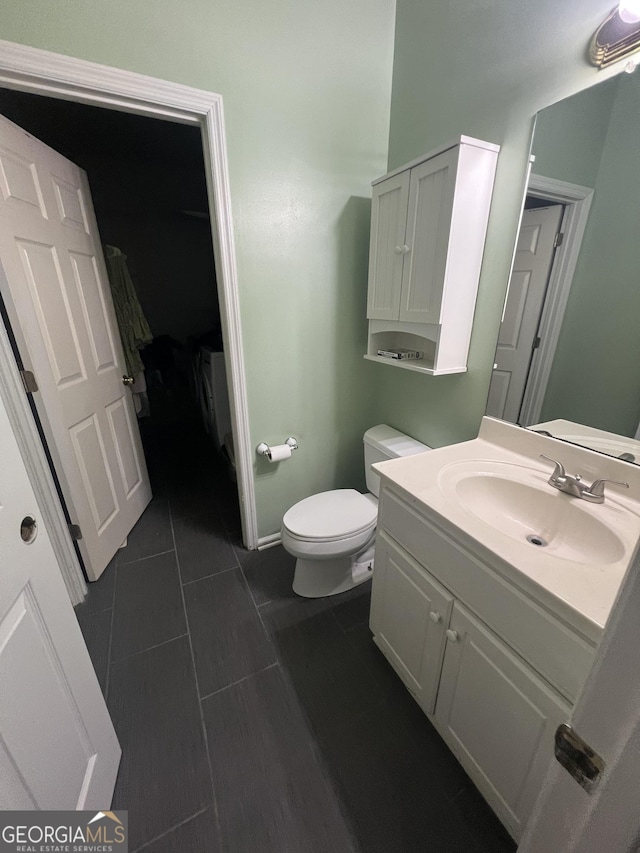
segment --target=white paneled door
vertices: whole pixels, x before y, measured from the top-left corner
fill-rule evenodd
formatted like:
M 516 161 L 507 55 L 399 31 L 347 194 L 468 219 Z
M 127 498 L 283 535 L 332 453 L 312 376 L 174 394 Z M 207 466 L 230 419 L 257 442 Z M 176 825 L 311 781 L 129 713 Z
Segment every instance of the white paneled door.
M 121 751 L 46 531 L 41 525 L 38 507 L 4 405 L 0 399 L 0 614 L 0 809 L 104 809 L 110 807 Z
M 523 214 L 496 353 L 496 361 L 491 381 L 486 414 L 514 423 L 518 422 L 532 358 L 536 345 L 536 338 L 555 250 L 555 238 L 559 231 L 563 208 L 561 204 L 525 210 Z
M 82 537 L 78 544 L 90 579 L 97 580 L 152 498 L 131 392 L 123 382 L 126 370 L 86 174 L 78 167 L 0 115 L 0 287 L 25 368 L 34 372 L 39 389 L 33 396 L 72 521 L 80 526 Z

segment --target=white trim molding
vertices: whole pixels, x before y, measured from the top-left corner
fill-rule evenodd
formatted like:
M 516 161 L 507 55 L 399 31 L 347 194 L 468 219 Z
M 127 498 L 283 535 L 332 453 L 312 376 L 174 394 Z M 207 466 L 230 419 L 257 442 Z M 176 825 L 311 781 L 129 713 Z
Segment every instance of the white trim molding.
M 0 40 L 0 86 L 31 93 L 194 125 L 201 127 L 223 338 L 225 350 L 243 535 L 245 546 L 252 550 L 258 547 L 257 523 L 243 348 L 222 97 L 217 94 L 131 72 Z M 0 389 L 11 413 L 17 437 L 31 436 L 35 425 L 24 399 L 24 392 L 15 381 L 17 370 L 8 341 L 0 334 Z M 59 563 L 73 602 L 84 588 L 84 581 L 74 552 L 74 565 L 69 564 L 67 549 L 68 531 L 61 531 L 62 510 L 56 497 L 57 511 L 52 510 L 48 525 Z M 52 502 L 50 475 L 41 443 L 34 444 L 30 438 L 20 444 L 39 502 Z
M 593 197 L 593 189 L 537 175 L 531 173 L 526 194 L 561 204 L 566 207 L 561 226 L 564 241 L 556 252 L 551 271 L 547 292 L 541 317 L 539 336 L 541 340 L 540 347 L 535 351 L 526 385 L 519 421 L 524 425 L 538 424 L 571 288 Z

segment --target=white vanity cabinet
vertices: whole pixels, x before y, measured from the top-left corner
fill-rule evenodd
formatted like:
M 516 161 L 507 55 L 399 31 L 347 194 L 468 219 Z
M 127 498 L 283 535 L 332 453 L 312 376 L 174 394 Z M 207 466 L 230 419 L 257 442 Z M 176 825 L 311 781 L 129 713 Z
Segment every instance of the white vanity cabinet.
M 553 736 L 558 725 L 569 720 L 572 704 L 592 662 L 595 647 L 508 583 L 505 579 L 437 527 L 415 502 L 410 502 L 385 484 L 381 493 L 370 621 L 374 640 L 511 834 L 518 839 L 532 808 L 553 755 Z
M 438 729 L 482 792 L 516 838 L 520 835 L 540 789 L 553 752 L 554 733 L 559 724 L 568 721 L 571 709 L 567 703 L 530 667 L 464 606 L 456 601 L 449 626 L 435 713 Z
M 465 371 L 499 146 L 463 136 L 455 144 L 437 150 L 375 181 L 373 187 L 367 316 L 369 320 L 369 336 L 367 358 L 434 375 Z M 400 348 L 418 350 L 424 354 L 420 360 L 398 361 L 379 356 L 377 351 Z
M 382 531 L 377 535 L 376 546 L 375 581 L 372 592 L 371 623 L 377 643 L 416 700 L 427 713 L 433 713 L 435 705 L 445 647 L 446 632 L 453 607 L 453 596 L 408 555 L 397 548 Z

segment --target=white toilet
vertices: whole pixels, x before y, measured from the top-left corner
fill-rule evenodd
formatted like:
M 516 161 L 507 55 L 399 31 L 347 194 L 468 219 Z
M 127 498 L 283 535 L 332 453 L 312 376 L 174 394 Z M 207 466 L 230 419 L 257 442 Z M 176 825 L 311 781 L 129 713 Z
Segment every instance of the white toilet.
M 379 476 L 370 468 L 373 463 L 428 451 L 429 447 L 384 424 L 369 429 L 364 436 L 364 453 L 366 482 L 369 493 L 363 495 L 354 489 L 341 489 L 318 493 L 295 504 L 284 514 L 281 533 L 282 544 L 286 551 L 297 558 L 292 589 L 300 596 L 312 598 L 328 596 L 343 592 L 369 579 L 373 569 L 375 534 L 379 488 Z

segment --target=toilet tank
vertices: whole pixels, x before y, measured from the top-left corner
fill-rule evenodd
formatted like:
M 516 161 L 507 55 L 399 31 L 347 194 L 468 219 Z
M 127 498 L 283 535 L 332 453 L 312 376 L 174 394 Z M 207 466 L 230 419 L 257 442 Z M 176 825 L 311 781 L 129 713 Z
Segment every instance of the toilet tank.
M 430 447 L 417 441 L 385 424 L 383 424 L 370 428 L 364 435 L 364 454 L 366 481 L 368 491 L 378 497 L 380 479 L 378 474 L 371 469 L 371 464 L 400 457 L 412 455 L 430 450 Z

